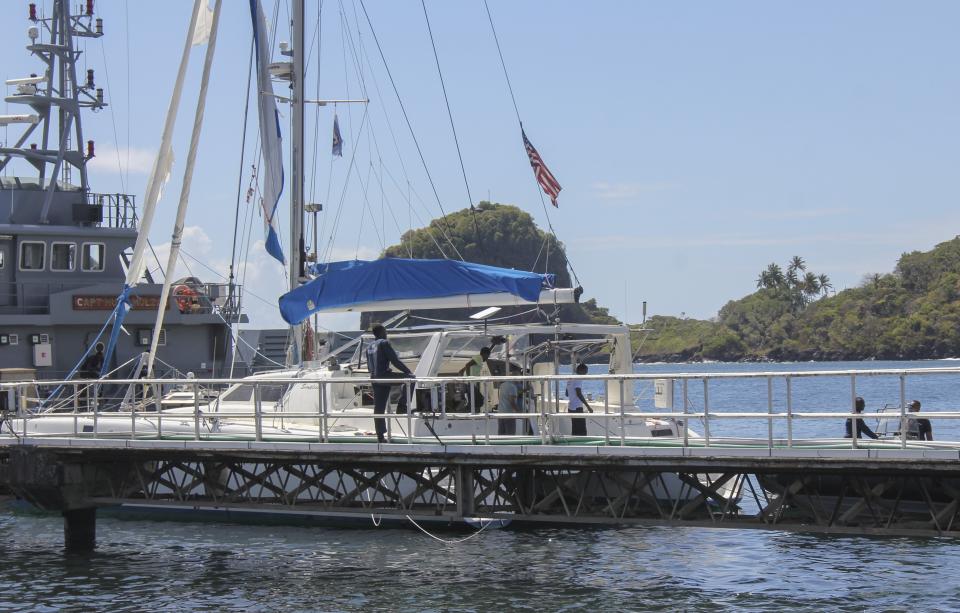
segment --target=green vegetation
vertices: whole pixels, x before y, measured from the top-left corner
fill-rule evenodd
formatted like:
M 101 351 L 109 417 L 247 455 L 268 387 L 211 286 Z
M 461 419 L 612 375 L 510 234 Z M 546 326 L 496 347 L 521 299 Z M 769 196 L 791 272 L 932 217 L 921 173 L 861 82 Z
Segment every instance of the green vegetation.
M 539 229 L 529 214 L 514 206 L 481 201 L 474 210 L 464 209 L 434 220 L 426 227 L 404 233 L 399 244 L 388 247 L 381 256 L 423 259 L 461 257 L 468 261 L 491 265 L 554 274 L 557 287 L 571 287 L 572 283 L 563 244 L 552 235 Z M 562 306 L 560 316 L 563 321 L 577 322 L 618 323 L 605 308 L 598 306 L 593 298 L 580 304 Z M 414 316 L 448 320 L 463 320 L 478 309 L 446 310 L 416 311 Z M 542 315 L 531 311 L 531 307 L 509 307 L 498 313 L 497 317 L 515 315 L 514 321 L 542 321 Z M 388 319 L 393 313 L 364 314 L 360 324 L 366 328 L 373 319 Z
M 960 356 L 960 241 L 959 237 L 938 245 L 929 252 L 913 252 L 902 255 L 893 273 L 871 275 L 858 287 L 827 296 L 831 288 L 829 278 L 806 271 L 804 261 L 796 256 L 785 270 L 772 263 L 757 278 L 758 291 L 737 300 L 728 302 L 720 311 L 715 321 L 677 320 L 673 318 L 652 318 L 648 327 L 655 329 L 639 354 L 645 359 L 790 360 L 928 359 Z
M 634 332 L 634 344 L 640 359 L 653 361 L 722 360 L 775 360 L 916 359 L 960 356 L 960 237 L 938 245 L 932 251 L 904 253 L 893 272 L 868 276 L 860 286 L 833 294 L 829 277 L 808 270 L 805 261 L 797 255 L 783 267 L 772 262 L 758 274 L 756 292 L 727 303 L 714 319 L 704 321 L 656 315 L 646 322 L 647 332 Z M 384 257 L 440 258 L 461 256 L 466 260 L 505 267 L 554 273 L 558 286 L 571 286 L 564 247 L 554 236 L 539 229 L 530 215 L 514 206 L 482 202 L 472 211 L 467 208 L 431 222 L 429 226 L 405 233 L 398 244 L 385 249 Z M 573 322 L 620 323 L 591 298 L 578 305 L 563 305 L 560 318 Z M 417 311 L 419 316 L 441 319 L 465 319 L 472 310 Z M 502 315 L 523 315 L 515 320 L 542 321 L 542 314 L 521 307 L 504 309 Z M 368 326 L 372 317 L 365 316 L 361 325 Z M 390 317 L 389 312 L 377 315 L 377 319 Z

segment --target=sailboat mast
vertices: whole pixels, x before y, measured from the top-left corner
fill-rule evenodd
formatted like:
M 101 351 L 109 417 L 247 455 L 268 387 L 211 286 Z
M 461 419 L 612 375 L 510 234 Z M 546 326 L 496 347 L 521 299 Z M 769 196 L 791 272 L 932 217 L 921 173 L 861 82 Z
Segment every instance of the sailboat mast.
M 292 0 L 292 36 L 293 42 L 292 83 L 291 168 L 292 179 L 291 192 L 289 290 L 296 289 L 301 284 L 304 274 L 303 204 L 304 178 L 304 66 L 305 62 L 304 23 L 304 0 Z M 291 350 L 288 357 L 292 364 L 298 364 L 302 360 L 304 336 L 302 325 L 293 325 L 291 329 Z
M 303 236 L 304 150 L 304 68 L 305 62 L 304 21 L 304 0 L 293 0 L 292 7 L 293 69 L 292 82 L 292 123 L 291 156 L 292 184 L 291 188 L 290 253 L 289 285 L 291 290 L 299 286 L 304 275 L 303 264 L 304 247 Z

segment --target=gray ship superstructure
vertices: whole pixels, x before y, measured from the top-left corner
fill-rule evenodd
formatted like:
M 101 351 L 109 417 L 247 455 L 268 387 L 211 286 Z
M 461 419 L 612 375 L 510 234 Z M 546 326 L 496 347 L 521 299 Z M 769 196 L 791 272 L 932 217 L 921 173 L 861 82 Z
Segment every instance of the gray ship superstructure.
M 0 126 L 10 126 L 11 141 L 0 147 L 0 292 L 0 368 L 23 367 L 36 368 L 38 378 L 62 378 L 74 368 L 105 325 L 123 285 L 130 255 L 138 233 L 137 207 L 133 195 L 96 193 L 89 188 L 87 165 L 95 154 L 95 142 L 83 140 L 81 112 L 106 107 L 103 90 L 97 87 L 94 70 L 88 70 L 78 80 L 76 38 L 99 38 L 103 33 L 102 20 L 94 15 L 93 2 L 85 2 L 80 15 L 71 15 L 68 0 L 55 0 L 49 18 L 38 17 L 34 3 L 29 5 L 28 49 L 39 61 L 38 72 L 27 77 L 7 80 L 7 104 L 16 114 L 0 115 Z M 230 324 L 247 322 L 239 310 L 240 286 L 205 283 L 190 277 L 175 284 L 167 305 L 157 356 L 159 373 L 164 365 L 202 377 L 224 375 L 232 350 Z M 126 316 L 110 369 L 121 365 L 148 350 L 163 286 L 147 275 L 131 294 L 132 311 Z M 19 172 L 32 172 L 33 176 L 13 176 Z M 24 128 L 15 138 L 16 127 Z

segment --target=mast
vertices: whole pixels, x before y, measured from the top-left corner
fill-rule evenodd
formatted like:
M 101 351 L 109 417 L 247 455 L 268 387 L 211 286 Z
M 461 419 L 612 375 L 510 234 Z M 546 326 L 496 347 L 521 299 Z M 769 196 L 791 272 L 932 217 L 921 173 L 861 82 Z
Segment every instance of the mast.
M 292 173 L 291 198 L 290 246 L 291 253 L 289 277 L 291 290 L 295 288 L 302 282 L 304 272 L 303 252 L 304 248 L 303 228 L 304 158 L 304 77 L 305 53 L 304 32 L 304 0 L 293 0 L 292 21 L 293 50 L 292 103 L 291 167 Z
M 304 186 L 304 110 L 305 96 L 304 79 L 305 73 L 304 0 L 292 0 L 292 19 L 293 67 L 291 85 L 292 89 L 291 164 L 292 183 L 291 188 L 289 288 L 293 290 L 299 286 L 304 276 L 303 200 Z M 301 362 L 303 351 L 303 327 L 296 325 L 291 328 L 293 363 Z

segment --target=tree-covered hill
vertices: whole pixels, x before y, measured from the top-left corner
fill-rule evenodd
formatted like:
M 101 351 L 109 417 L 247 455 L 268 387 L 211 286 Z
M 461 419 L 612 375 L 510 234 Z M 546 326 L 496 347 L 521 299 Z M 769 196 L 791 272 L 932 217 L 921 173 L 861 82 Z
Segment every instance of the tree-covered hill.
M 551 234 L 539 229 L 529 214 L 514 206 L 481 201 L 474 210 L 464 209 L 434 220 L 427 227 L 404 232 L 399 244 L 388 247 L 381 256 L 423 259 L 461 257 L 467 261 L 521 270 L 552 273 L 558 287 L 572 287 L 572 282 L 568 269 L 564 246 Z M 560 315 L 563 321 L 608 323 L 617 321 L 603 308 L 598 306 L 593 299 L 577 305 L 563 305 Z M 414 311 L 414 316 L 448 320 L 463 320 L 478 309 Z M 531 311 L 531 307 L 510 307 L 503 310 L 497 317 L 527 313 L 512 321 L 542 321 L 542 315 Z M 372 321 L 390 318 L 394 313 L 364 313 L 361 322 L 362 327 L 368 327 Z
M 702 359 L 735 360 L 753 359 L 796 360 L 924 359 L 960 356 L 960 241 L 959 237 L 938 245 L 929 252 L 916 251 L 902 255 L 893 273 L 869 275 L 859 286 L 827 296 L 829 278 L 804 270 L 802 259 L 796 258 L 784 270 L 773 263 L 759 274 L 757 291 L 740 299 L 727 302 L 714 321 L 678 320 L 671 318 L 653 318 L 649 323 L 654 330 L 640 352 L 645 359 Z

